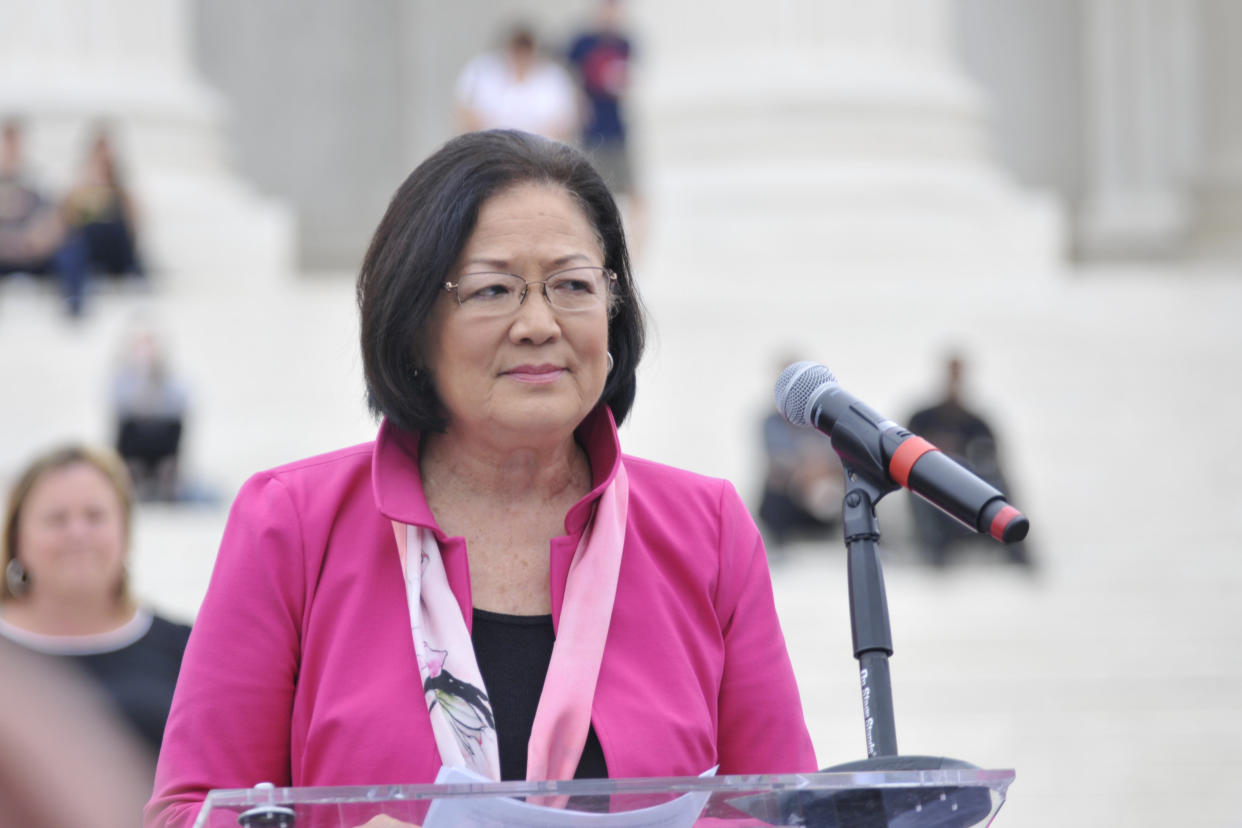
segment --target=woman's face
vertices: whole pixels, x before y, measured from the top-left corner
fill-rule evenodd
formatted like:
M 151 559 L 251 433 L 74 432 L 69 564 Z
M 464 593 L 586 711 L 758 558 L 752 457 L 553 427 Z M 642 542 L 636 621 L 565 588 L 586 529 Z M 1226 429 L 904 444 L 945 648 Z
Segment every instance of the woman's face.
M 126 541 L 122 502 L 110 481 L 100 470 L 84 461 L 46 471 L 35 483 L 22 506 L 17 529 L 17 556 L 29 575 L 31 591 L 68 599 L 115 595 L 122 581 Z
M 459 305 L 452 291 L 443 291 L 429 327 L 427 345 L 433 379 L 448 416 L 450 435 L 486 435 L 493 440 L 566 438 L 599 401 L 607 376 L 608 319 L 607 296 L 595 309 L 555 311 L 546 300 L 541 285 L 533 285 L 516 311 L 500 317 L 478 318 Z M 604 254 L 596 232 L 583 210 L 569 193 L 558 185 L 521 183 L 499 193 L 482 204 L 475 229 L 448 279 L 456 283 L 466 273 L 507 271 L 533 283 L 570 267 L 603 267 Z

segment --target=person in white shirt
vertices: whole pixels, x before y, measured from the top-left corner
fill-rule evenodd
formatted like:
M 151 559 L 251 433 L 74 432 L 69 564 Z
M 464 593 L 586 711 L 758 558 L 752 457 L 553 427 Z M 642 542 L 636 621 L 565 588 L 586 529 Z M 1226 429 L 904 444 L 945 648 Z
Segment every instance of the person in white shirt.
M 457 124 L 460 132 L 500 128 L 516 129 L 563 141 L 572 141 L 580 128 L 576 88 L 571 77 L 563 67 L 539 54 L 534 35 L 528 27 L 519 25 L 510 31 L 503 51 L 486 53 L 473 58 L 464 68 L 457 82 Z

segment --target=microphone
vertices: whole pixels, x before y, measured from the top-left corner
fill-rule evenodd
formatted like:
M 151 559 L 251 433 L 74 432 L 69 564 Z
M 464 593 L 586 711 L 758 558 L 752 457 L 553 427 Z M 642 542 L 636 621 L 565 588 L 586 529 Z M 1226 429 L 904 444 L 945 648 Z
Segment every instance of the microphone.
M 829 369 L 811 361 L 801 361 L 788 366 L 777 380 L 774 396 L 778 410 L 787 421 L 796 426 L 814 428 L 829 436 L 845 467 L 888 489 L 903 486 L 977 533 L 986 533 L 1004 543 L 1020 542 L 1028 533 L 1029 520 L 1005 500 L 1005 495 L 928 442 L 878 414 L 843 390 Z

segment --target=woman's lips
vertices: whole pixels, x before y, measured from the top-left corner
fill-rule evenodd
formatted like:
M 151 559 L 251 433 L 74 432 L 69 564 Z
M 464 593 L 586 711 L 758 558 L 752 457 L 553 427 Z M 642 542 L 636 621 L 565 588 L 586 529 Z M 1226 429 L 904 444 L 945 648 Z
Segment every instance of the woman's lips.
M 548 364 L 540 365 L 520 365 L 506 371 L 506 375 L 520 382 L 540 384 L 554 382 L 564 373 L 565 369 L 559 366 Z

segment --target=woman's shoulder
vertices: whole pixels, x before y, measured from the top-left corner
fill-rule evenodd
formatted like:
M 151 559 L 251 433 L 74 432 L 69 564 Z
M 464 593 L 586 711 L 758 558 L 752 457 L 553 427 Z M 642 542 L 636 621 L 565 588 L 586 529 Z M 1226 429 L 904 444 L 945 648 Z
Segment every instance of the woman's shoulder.
M 280 527 L 284 530 L 301 532 L 328 531 L 342 520 L 358 518 L 360 508 L 368 514 L 375 512 L 373 484 L 374 443 L 365 443 L 302 459 L 257 472 L 247 479 L 235 496 L 229 522 L 237 527 L 249 527 L 248 531 L 262 531 L 263 527 Z
M 709 572 L 720 566 L 742 565 L 739 561 L 752 555 L 758 541 L 758 532 L 745 504 L 729 480 L 626 455 L 624 461 L 629 483 L 629 526 L 637 535 L 645 538 L 649 544 L 679 558 L 710 562 Z M 708 549 L 716 549 L 720 557 L 702 554 Z
M 335 478 L 355 476 L 361 472 L 369 471 L 374 450 L 374 440 L 289 462 L 254 473 L 246 484 L 251 486 L 276 479 L 287 485 L 295 487 L 310 486 L 320 486 Z
M 670 484 L 693 487 L 718 487 L 723 483 L 728 483 L 722 478 L 714 477 L 674 466 L 624 453 L 623 460 L 628 474 L 632 480 L 637 475 L 639 479 L 666 481 Z
M 623 460 L 630 483 L 631 491 L 641 496 L 651 495 L 674 509 L 696 501 L 718 508 L 725 503 L 741 502 L 734 487 L 727 479 L 704 474 L 630 455 L 623 455 Z

